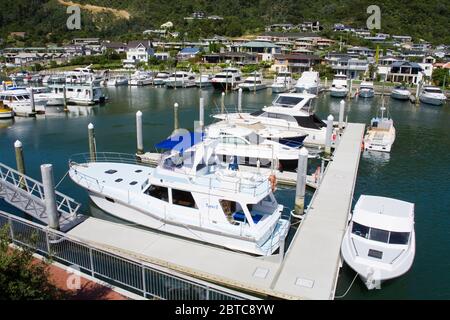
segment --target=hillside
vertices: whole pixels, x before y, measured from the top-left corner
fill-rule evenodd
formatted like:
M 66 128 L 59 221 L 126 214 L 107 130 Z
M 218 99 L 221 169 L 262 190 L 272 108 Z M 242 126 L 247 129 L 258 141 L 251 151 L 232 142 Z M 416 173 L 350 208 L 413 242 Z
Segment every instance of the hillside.
M 45 42 L 58 42 L 78 36 L 118 37 L 131 38 L 150 28 L 158 28 L 163 22 L 172 21 L 175 25 L 175 29 L 189 39 L 216 34 L 222 34 L 230 36 L 238 36 L 249 32 L 262 31 L 266 24 L 287 22 L 299 23 L 305 20 L 319 20 L 324 25 L 330 26 L 338 22 L 363 27 L 367 18 L 366 9 L 370 4 L 378 4 L 382 12 L 382 32 L 397 34 L 406 34 L 436 43 L 450 43 L 450 0 L 430 0 L 426 2 L 419 0 L 400 0 L 396 1 L 384 0 L 318 0 L 314 1 L 298 0 L 177 0 L 76 0 L 72 1 L 50 0 L 16 0 L 14 1 L 1 1 L 0 6 L 1 13 L 0 18 L 1 36 L 5 37 L 11 31 L 25 31 L 29 33 L 28 44 L 37 44 Z M 82 10 L 82 31 L 68 31 L 65 24 L 67 17 L 66 6 L 69 2 L 78 3 L 84 6 Z M 182 19 L 195 11 L 203 11 L 208 15 L 218 15 L 225 18 L 220 21 L 209 21 L 205 20 L 188 22 Z

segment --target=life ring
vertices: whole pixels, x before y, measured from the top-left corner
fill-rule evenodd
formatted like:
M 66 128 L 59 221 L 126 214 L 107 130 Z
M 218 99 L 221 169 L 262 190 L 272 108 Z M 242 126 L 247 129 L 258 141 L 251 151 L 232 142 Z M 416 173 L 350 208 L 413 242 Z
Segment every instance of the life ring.
M 269 177 L 269 181 L 271 185 L 272 192 L 275 192 L 276 191 L 276 187 L 277 183 L 276 176 L 273 174 L 272 173 Z

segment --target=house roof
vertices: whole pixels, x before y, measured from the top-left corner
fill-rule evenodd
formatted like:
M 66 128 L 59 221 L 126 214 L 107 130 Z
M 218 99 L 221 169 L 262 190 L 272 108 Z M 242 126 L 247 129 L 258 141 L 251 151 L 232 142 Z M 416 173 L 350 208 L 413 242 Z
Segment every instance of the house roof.
M 409 66 L 413 68 L 417 68 L 421 69 L 421 67 L 418 63 L 406 61 L 397 61 L 392 64 L 392 67 L 396 67 Z
M 261 41 L 250 41 L 242 45 L 242 47 L 251 48 L 279 48 L 279 46 L 269 42 Z
M 135 48 L 139 46 L 140 45 L 144 46 L 146 49 L 151 48 L 151 42 L 148 40 L 132 40 L 134 41 L 129 41 L 127 45 L 127 48 Z
M 295 60 L 320 60 L 320 57 L 314 55 L 300 54 L 275 54 L 274 57 L 276 59 Z

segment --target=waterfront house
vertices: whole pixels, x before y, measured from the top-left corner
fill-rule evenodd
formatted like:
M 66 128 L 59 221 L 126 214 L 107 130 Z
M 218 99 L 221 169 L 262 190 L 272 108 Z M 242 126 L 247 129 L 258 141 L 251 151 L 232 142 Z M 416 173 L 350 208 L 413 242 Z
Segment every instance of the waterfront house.
M 208 63 L 231 63 L 238 64 L 242 65 L 253 64 L 257 63 L 257 58 L 258 58 L 256 54 L 247 53 L 243 52 L 220 52 L 222 53 L 204 54 L 203 57 L 203 62 Z
M 375 55 L 375 50 L 367 48 L 368 47 L 361 47 L 355 46 L 347 49 L 347 52 L 351 57 L 356 58 L 361 57 L 359 56 L 368 57 L 374 57 Z
M 144 40 L 146 41 L 132 41 L 128 43 L 126 50 L 127 57 L 123 62 L 124 67 L 129 68 L 135 67 L 137 63 L 142 62 L 147 62 L 149 58 L 154 55 L 154 51 L 151 45 L 150 41 Z
M 326 58 L 329 64 L 336 74 L 345 74 L 350 79 L 362 79 L 368 70 L 369 64 L 369 59 L 364 59 L 354 58 L 349 55 L 339 54 L 335 54 L 333 55 L 329 54 Z
M 396 82 L 401 82 L 417 84 L 422 78 L 422 73 L 421 75 L 422 70 L 421 66 L 417 63 L 406 61 L 399 61 L 393 63 L 389 72 L 387 76 L 387 81 Z
M 106 41 L 102 43 L 102 52 L 103 54 L 107 52 L 108 50 L 112 50 L 119 54 L 122 53 L 126 52 L 127 46 L 125 43 L 119 42 L 110 41 Z
M 285 71 L 286 70 L 293 73 L 301 73 L 305 71 L 309 71 L 312 67 L 320 63 L 321 60 L 319 56 L 300 54 L 274 54 L 274 62 L 271 68 L 272 71 L 277 72 Z
M 259 60 L 264 61 L 268 61 L 273 60 L 273 55 L 281 53 L 281 47 L 270 42 L 262 41 L 250 41 L 239 46 L 239 51 L 242 52 L 253 53 L 259 56 Z

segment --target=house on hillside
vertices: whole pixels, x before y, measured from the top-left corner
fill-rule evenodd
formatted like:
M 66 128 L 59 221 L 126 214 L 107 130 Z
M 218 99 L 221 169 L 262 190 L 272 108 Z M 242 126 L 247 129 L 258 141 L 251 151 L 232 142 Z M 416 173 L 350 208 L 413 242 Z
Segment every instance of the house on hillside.
M 127 46 L 126 44 L 121 42 L 106 41 L 102 43 L 101 48 L 103 54 L 106 53 L 107 50 L 112 50 L 119 54 L 122 53 L 126 52 Z
M 274 54 L 274 62 L 272 66 L 271 65 L 271 70 L 275 72 L 279 72 L 287 70 L 293 73 L 301 73 L 310 69 L 317 64 L 320 64 L 321 59 L 318 56 L 301 54 Z
M 177 55 L 177 59 L 181 61 L 183 61 L 195 58 L 196 56 L 200 54 L 201 51 L 200 48 L 196 47 L 186 47 L 188 48 L 183 48 Z
M 125 68 L 131 68 L 135 67 L 137 63 L 142 62 L 147 62 L 150 57 L 154 56 L 154 50 L 151 45 L 151 41 L 145 40 L 143 41 L 132 41 L 127 44 L 126 51 L 127 56 L 125 60 L 123 60 L 123 64 Z
M 393 63 L 389 72 L 387 76 L 387 81 L 396 82 L 401 82 L 417 84 L 422 79 L 423 75 L 423 71 L 421 66 L 417 63 L 406 61 L 399 61 Z

